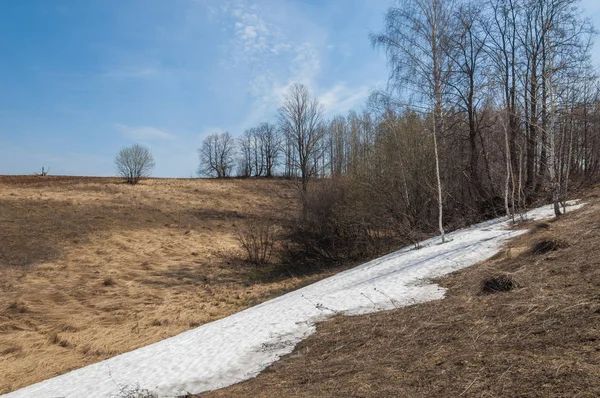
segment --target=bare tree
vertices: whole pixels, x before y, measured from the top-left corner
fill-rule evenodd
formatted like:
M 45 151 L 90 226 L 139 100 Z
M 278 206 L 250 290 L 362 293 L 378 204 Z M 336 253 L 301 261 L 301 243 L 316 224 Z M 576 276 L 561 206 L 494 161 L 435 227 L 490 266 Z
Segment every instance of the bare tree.
M 293 165 L 299 170 L 302 183 L 302 190 L 306 193 L 308 181 L 314 174 L 315 170 L 314 165 L 315 158 L 319 149 L 319 141 L 323 139 L 325 134 L 325 130 L 321 125 L 323 114 L 323 106 L 319 103 L 317 99 L 312 98 L 308 90 L 304 85 L 296 83 L 290 87 L 284 98 L 284 104 L 279 110 L 279 121 L 282 132 L 284 131 L 289 144 L 295 155 L 292 159 Z
M 115 163 L 118 175 L 126 179 L 126 182 L 130 184 L 137 184 L 141 178 L 150 176 L 155 164 L 151 153 L 149 149 L 138 144 L 135 144 L 131 146 L 121 149 L 115 158 Z
M 585 80 L 580 72 L 589 72 L 586 67 L 590 44 L 590 37 L 594 32 L 588 21 L 581 18 L 573 6 L 577 0 L 549 0 L 538 3 L 539 10 L 543 51 L 542 73 L 544 112 L 541 118 L 549 121 L 542 124 L 542 130 L 546 139 L 542 141 L 542 151 L 548 153 L 539 166 L 545 170 L 547 166 L 549 183 L 556 217 L 561 214 L 560 207 L 561 181 L 569 177 L 561 172 L 560 162 L 561 158 L 560 151 L 565 146 L 556 141 L 560 136 L 559 127 L 560 107 L 567 107 L 561 103 L 566 103 L 568 98 L 568 88 L 576 82 Z
M 450 38 L 452 34 L 451 11 L 454 4 L 454 0 L 401 0 L 396 7 L 389 8 L 385 17 L 385 33 L 371 35 L 372 45 L 385 49 L 390 67 L 390 81 L 392 88 L 404 96 L 409 89 L 426 108 L 431 111 L 437 188 L 438 194 L 438 225 L 442 240 L 445 241 L 445 232 L 443 226 L 443 201 L 438 144 L 438 135 L 443 135 L 444 125 L 444 100 L 450 76 Z
M 346 119 L 341 116 L 337 116 L 330 121 L 328 131 L 329 143 L 330 173 L 332 176 L 339 177 L 346 172 L 346 146 L 347 128 Z
M 489 75 L 488 83 L 500 85 L 502 92 L 503 106 L 504 110 L 500 117 L 503 128 L 506 168 L 504 194 L 505 208 L 509 217 L 511 202 L 514 213 L 515 195 L 515 190 L 521 186 L 520 157 L 517 153 L 517 140 L 520 132 L 518 116 L 517 85 L 518 78 L 517 21 L 518 8 L 514 0 L 490 0 L 489 7 L 489 16 L 483 16 L 483 27 L 487 36 L 486 50 L 495 72 Z M 515 173 L 519 170 L 519 178 L 517 183 L 515 180 Z
M 239 163 L 238 176 L 245 177 L 251 177 L 254 169 L 254 163 L 255 155 L 254 146 L 255 128 L 245 130 L 243 135 L 238 139 L 239 145 Z
M 233 167 L 235 144 L 233 137 L 227 132 L 221 133 L 213 133 L 204 139 L 202 146 L 199 150 L 200 165 L 198 171 L 198 175 L 203 175 L 220 178 L 224 178 L 229 176 Z
M 452 35 L 450 45 L 453 50 L 449 52 L 455 72 L 450 81 L 452 92 L 457 100 L 457 106 L 466 116 L 466 122 L 468 129 L 469 155 L 469 163 L 468 167 L 470 182 L 479 196 L 485 200 L 488 196 L 479 171 L 479 158 L 480 152 L 483 148 L 479 147 L 478 142 L 484 142 L 480 138 L 484 116 L 481 111 L 481 104 L 485 102 L 485 93 L 482 89 L 486 54 L 484 46 L 487 36 L 482 26 L 480 15 L 483 10 L 482 6 L 473 2 L 466 2 L 458 7 L 454 16 L 456 23 L 456 34 Z
M 264 167 L 263 166 L 264 174 L 268 179 L 274 175 L 274 170 L 278 163 L 279 156 L 282 149 L 282 139 L 275 125 L 266 122 L 260 124 L 257 130 L 261 147 L 260 153 L 263 155 Z

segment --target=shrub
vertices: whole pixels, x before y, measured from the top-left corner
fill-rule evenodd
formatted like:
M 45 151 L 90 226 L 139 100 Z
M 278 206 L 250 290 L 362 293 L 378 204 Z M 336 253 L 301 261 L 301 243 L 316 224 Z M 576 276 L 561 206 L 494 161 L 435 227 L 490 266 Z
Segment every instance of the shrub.
M 149 149 L 137 144 L 135 144 L 130 147 L 127 147 L 120 150 L 115 159 L 115 163 L 118 175 L 122 177 L 130 184 L 137 184 L 141 178 L 150 176 L 155 164 L 151 153 Z
M 239 229 L 236 236 L 246 254 L 246 260 L 251 263 L 257 265 L 263 265 L 269 262 L 273 253 L 276 240 L 276 228 L 272 223 L 266 222 L 258 222 L 250 222 Z
M 316 181 L 302 197 L 302 212 L 289 229 L 289 238 L 291 245 L 286 248 L 285 254 L 289 261 L 296 262 L 302 257 L 306 260 L 329 260 L 333 261 L 362 259 L 383 253 L 398 245 L 398 234 L 394 229 L 394 224 L 389 222 L 387 218 L 382 217 L 381 212 L 374 211 L 374 204 L 342 179 Z

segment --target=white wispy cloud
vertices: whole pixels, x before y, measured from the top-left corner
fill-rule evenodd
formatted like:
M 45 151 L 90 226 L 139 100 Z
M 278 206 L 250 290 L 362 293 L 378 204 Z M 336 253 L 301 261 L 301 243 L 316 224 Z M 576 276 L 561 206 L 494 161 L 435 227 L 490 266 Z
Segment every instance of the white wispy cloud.
M 371 88 L 367 86 L 353 87 L 349 87 L 344 83 L 340 83 L 321 93 L 318 97 L 319 102 L 324 106 L 327 115 L 343 114 L 361 105 L 368 97 L 371 91 Z
M 115 129 L 121 133 L 131 138 L 139 140 L 170 140 L 175 138 L 174 135 L 164 130 L 155 127 L 149 126 L 130 126 L 123 124 L 117 123 L 119 124 L 115 124 Z
M 330 55 L 334 46 L 326 40 L 327 32 L 324 27 L 314 24 L 290 3 L 266 3 L 248 0 L 223 3 L 218 12 L 224 28 L 232 36 L 223 48 L 224 58 L 221 63 L 226 67 L 244 71 L 248 76 L 245 90 L 252 100 L 252 107 L 244 119 L 243 124 L 237 127 L 241 130 L 272 116 L 281 105 L 285 94 L 293 83 L 303 83 L 325 106 L 327 114 L 344 113 L 357 106 L 368 97 L 370 89 L 364 86 L 353 87 L 344 82 L 336 82 L 336 79 L 322 76 L 323 64 Z
M 261 9 L 258 4 L 249 2 L 245 0 L 239 0 L 229 3 L 224 2 L 216 12 L 217 16 L 222 16 L 227 22 L 224 27 L 226 31 L 230 30 L 233 34 L 226 48 L 227 57 L 222 64 L 235 67 L 245 65 L 259 63 L 264 65 L 268 62 L 269 56 L 281 54 L 290 51 L 292 47 L 284 32 L 276 21 L 269 21 L 265 10 Z M 211 14 L 215 14 L 215 8 L 210 9 Z

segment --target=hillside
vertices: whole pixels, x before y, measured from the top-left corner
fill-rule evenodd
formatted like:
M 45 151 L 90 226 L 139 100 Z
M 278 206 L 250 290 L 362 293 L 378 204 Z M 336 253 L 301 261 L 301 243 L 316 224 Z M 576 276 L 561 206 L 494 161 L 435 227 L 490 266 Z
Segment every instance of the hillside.
M 444 297 L 444 290 L 429 281 L 434 278 L 468 267 L 490 257 L 511 237 L 522 235 L 493 259 L 472 268 L 482 274 L 457 274 L 437 282 L 449 287 L 450 299 L 380 313 L 386 320 L 376 321 L 378 315 L 336 318 L 319 325 L 319 330 L 335 329 L 311 337 L 282 362 L 278 362 L 254 379 L 214 393 L 223 396 L 285 396 L 297 394 L 309 396 L 381 394 L 384 385 L 392 385 L 392 390 L 383 390 L 386 395 L 453 395 L 458 385 L 456 379 L 448 385 L 455 390 L 433 390 L 430 384 L 417 383 L 423 390 L 393 390 L 407 386 L 386 382 L 392 371 L 398 379 L 410 381 L 411 375 L 420 380 L 429 373 L 425 366 L 435 359 L 436 366 L 444 364 L 444 371 L 452 375 L 453 367 L 472 363 L 481 372 L 476 361 L 486 357 L 478 349 L 492 348 L 488 338 L 501 342 L 503 350 L 512 335 L 502 328 L 508 324 L 530 320 L 542 303 L 526 301 L 511 305 L 517 316 L 509 317 L 493 308 L 494 298 L 516 297 L 532 290 L 533 282 L 527 279 L 529 269 L 517 262 L 524 260 L 544 265 L 548 260 L 559 263 L 560 254 L 576 253 L 578 225 L 592 232 L 596 231 L 578 221 L 581 216 L 593 224 L 597 219 L 597 201 L 595 192 L 584 199 L 589 203 L 583 210 L 572 211 L 557 222 L 539 222 L 552 214 L 551 206 L 535 209 L 527 215 L 535 220 L 511 232 L 503 220 L 493 220 L 448 234 L 449 242 L 442 245 L 435 239 L 423 242 L 420 250 L 406 248 L 247 310 L 146 347 L 29 387 L 9 395 L 14 397 L 41 396 L 114 396 L 120 388 L 141 387 L 168 397 L 178 393 L 210 390 L 253 377 L 281 356 L 292 352 L 296 344 L 314 331 L 314 322 L 338 314 L 357 314 L 396 308 Z M 508 293 L 482 295 L 480 290 L 483 277 L 503 272 L 518 281 L 518 288 Z M 593 284 L 574 288 L 575 293 L 588 296 L 593 286 L 595 268 L 584 268 Z M 312 370 L 326 374 L 328 368 L 318 368 L 325 358 L 334 372 L 305 388 L 305 384 L 316 378 Z M 502 314 L 500 326 L 486 311 L 496 311 Z M 493 368 L 502 350 L 489 354 L 493 361 L 485 366 Z M 526 341 L 529 329 L 517 330 L 515 335 Z M 592 297 L 585 302 L 593 312 L 596 308 Z M 454 350 L 462 359 L 444 358 Z M 559 312 L 581 306 L 574 304 L 564 309 L 555 304 Z M 546 344 L 537 355 L 547 354 L 550 346 Z M 542 328 L 553 324 L 542 317 Z M 319 353 L 319 346 L 326 351 L 313 359 L 313 352 Z M 519 373 L 531 370 L 519 363 Z M 444 326 L 452 332 L 451 336 L 443 336 Z M 431 379 L 442 382 L 433 369 Z M 397 341 L 409 342 L 390 350 Z M 345 390 L 333 385 L 339 382 L 348 386 Z M 523 228 L 533 228 L 534 233 L 524 234 Z M 526 353 L 528 348 L 521 347 L 513 352 Z M 540 281 L 541 272 L 535 269 L 533 273 Z M 573 350 L 569 359 L 582 353 Z M 289 369 L 295 375 L 279 374 Z M 546 253 L 545 248 L 560 249 Z M 582 296 L 571 299 L 581 303 Z M 543 294 L 544 299 L 557 297 Z M 550 306 L 541 314 L 547 316 Z M 459 301 L 452 295 L 458 292 Z M 565 302 L 563 293 L 558 298 Z
M 529 224 L 531 232 L 512 240 L 498 256 L 435 281 L 448 290 L 445 299 L 373 314 L 351 317 L 340 316 L 319 324 L 316 333 L 298 345 L 292 353 L 271 366 L 257 377 L 225 389 L 202 394 L 201 397 L 371 397 L 392 396 L 415 397 L 447 396 L 486 397 L 509 396 L 536 397 L 561 396 L 600 397 L 600 255 L 600 187 L 582 196 L 587 206 L 558 220 Z M 515 290 L 493 294 L 482 294 L 482 281 L 494 275 L 507 275 L 519 284 Z M 553 242 L 558 244 L 544 245 L 539 242 Z
M 235 234 L 240 225 L 252 219 L 268 219 L 277 224 L 284 222 L 294 211 L 296 204 L 292 190 L 285 181 L 250 180 L 150 179 L 132 187 L 112 178 L 51 177 L 4 177 L 0 178 L 0 338 L 0 393 L 4 393 L 163 339 L 242 310 L 250 306 L 328 275 L 333 271 L 301 277 L 273 278 L 240 261 L 241 253 Z

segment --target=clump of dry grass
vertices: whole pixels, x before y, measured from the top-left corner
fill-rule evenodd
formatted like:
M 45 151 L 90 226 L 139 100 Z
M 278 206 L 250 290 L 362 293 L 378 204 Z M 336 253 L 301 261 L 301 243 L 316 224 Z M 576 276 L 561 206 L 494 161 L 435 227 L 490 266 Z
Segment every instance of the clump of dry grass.
M 18 300 L 13 302 L 7 307 L 7 311 L 14 313 L 18 313 L 22 314 L 27 312 L 28 308 L 26 304 L 21 301 Z
M 546 238 L 535 242 L 532 246 L 530 250 L 532 254 L 537 255 L 541 255 L 545 254 L 549 252 L 558 250 L 562 248 L 568 247 L 568 244 L 564 241 L 560 239 L 554 238 Z
M 519 286 L 514 279 L 507 275 L 499 275 L 495 276 L 489 277 L 483 280 L 481 286 L 481 292 L 484 294 L 492 294 L 502 292 L 507 292 L 512 290 Z
M 70 347 L 70 345 L 69 341 L 64 338 L 63 338 L 56 333 L 51 333 L 48 339 L 48 343 L 50 344 L 57 345 L 61 347 L 66 348 Z
M 106 287 L 113 286 L 116 284 L 116 283 L 112 277 L 108 277 L 103 280 L 102 285 Z
M 546 231 L 550 229 L 550 224 L 547 222 L 536 222 L 529 231 L 530 234 L 536 234 L 541 231 Z

